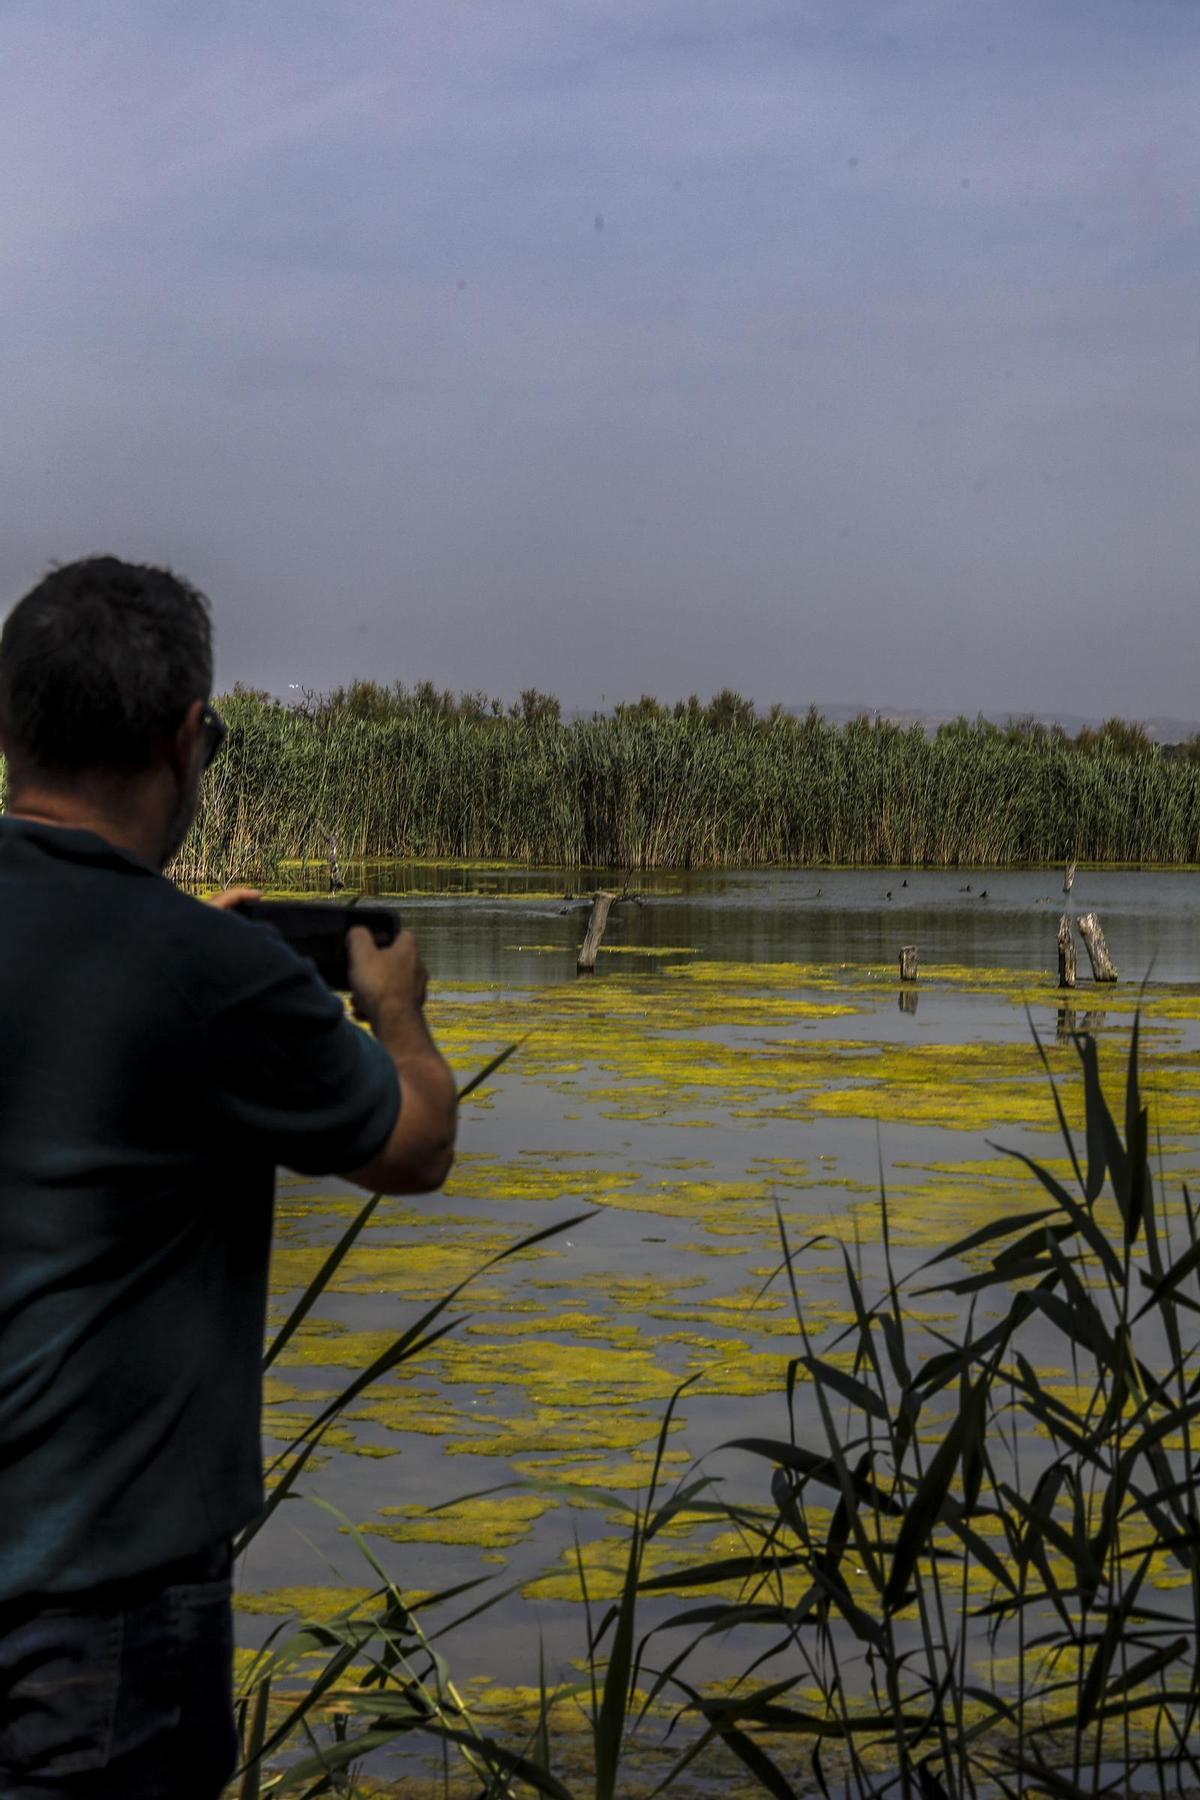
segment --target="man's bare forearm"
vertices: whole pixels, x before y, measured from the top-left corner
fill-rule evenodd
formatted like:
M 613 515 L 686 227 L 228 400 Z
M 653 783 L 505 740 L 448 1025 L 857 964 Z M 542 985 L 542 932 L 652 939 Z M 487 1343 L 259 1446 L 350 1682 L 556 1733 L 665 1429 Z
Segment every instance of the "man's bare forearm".
M 423 1012 L 427 978 L 411 932 L 401 932 L 391 946 L 377 947 L 366 930 L 355 928 L 348 935 L 352 998 L 357 1015 L 365 1020 L 394 1063 L 400 1083 L 401 1109 L 389 1138 L 373 1162 L 351 1176 L 359 1185 L 395 1193 L 429 1191 L 441 1185 L 452 1166 L 457 1119 L 457 1094 L 453 1075 L 430 1034 Z
M 447 1146 L 453 1144 L 457 1119 L 457 1093 L 453 1074 L 434 1041 L 421 1010 L 410 1005 L 385 1001 L 370 1022 L 374 1034 L 393 1059 L 404 1096 L 415 1086 L 430 1106 L 445 1113 Z

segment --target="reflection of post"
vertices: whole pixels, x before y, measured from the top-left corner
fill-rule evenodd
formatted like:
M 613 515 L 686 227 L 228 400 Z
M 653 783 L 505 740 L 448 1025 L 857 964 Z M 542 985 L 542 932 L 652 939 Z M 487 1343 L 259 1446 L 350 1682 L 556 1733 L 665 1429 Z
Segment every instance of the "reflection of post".
M 1086 1012 L 1082 1017 L 1080 1029 L 1085 1033 L 1094 1034 L 1106 1026 L 1106 1012 L 1102 1010 Z
M 1076 862 L 1072 860 L 1067 863 L 1064 874 L 1063 889 L 1063 893 L 1068 895 L 1071 893 L 1076 872 Z
M 1077 1030 L 1077 1018 L 1072 1006 L 1068 1004 L 1059 1010 L 1056 1028 L 1056 1042 L 1060 1044 L 1069 1042 Z
M 578 955 L 577 973 L 593 973 L 597 953 L 603 938 L 610 909 L 617 897 L 613 892 L 595 891 L 586 934 Z
M 1058 969 L 1060 989 L 1073 989 L 1076 984 L 1076 951 L 1072 935 L 1069 915 L 1064 914 L 1060 919 L 1058 930 Z
M 899 953 L 899 975 L 902 982 L 916 981 L 918 977 L 918 947 L 914 945 L 908 945 L 902 947 Z
M 916 1015 L 920 996 L 919 989 L 909 987 L 901 990 L 898 997 L 899 1009 L 901 1013 L 909 1015 Z
M 1118 978 L 1118 972 L 1111 960 L 1098 917 L 1093 911 L 1079 917 L 1078 926 L 1090 958 L 1094 979 L 1098 982 L 1115 982 Z

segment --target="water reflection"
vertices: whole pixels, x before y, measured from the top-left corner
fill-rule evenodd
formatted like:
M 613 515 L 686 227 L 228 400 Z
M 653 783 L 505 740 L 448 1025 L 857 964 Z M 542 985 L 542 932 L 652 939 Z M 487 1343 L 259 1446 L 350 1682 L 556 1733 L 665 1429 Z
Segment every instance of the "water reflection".
M 1107 1013 L 1103 1010 L 1087 1010 L 1079 1016 L 1073 1008 L 1068 1006 L 1060 1010 L 1056 1030 L 1056 1040 L 1059 1044 L 1068 1042 L 1077 1034 L 1095 1035 L 1107 1025 Z

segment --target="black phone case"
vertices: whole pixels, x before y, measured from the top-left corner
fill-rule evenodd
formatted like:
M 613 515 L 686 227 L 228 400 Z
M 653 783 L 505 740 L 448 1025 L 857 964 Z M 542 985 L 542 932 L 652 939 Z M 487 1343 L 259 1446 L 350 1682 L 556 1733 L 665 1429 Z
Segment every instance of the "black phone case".
M 346 935 L 353 926 L 368 928 L 378 946 L 385 947 L 395 939 L 399 922 L 395 912 L 376 906 L 348 905 L 328 902 L 248 901 L 236 908 L 238 915 L 253 922 L 266 924 L 279 933 L 297 953 L 313 962 L 326 985 L 344 991 L 349 985 Z

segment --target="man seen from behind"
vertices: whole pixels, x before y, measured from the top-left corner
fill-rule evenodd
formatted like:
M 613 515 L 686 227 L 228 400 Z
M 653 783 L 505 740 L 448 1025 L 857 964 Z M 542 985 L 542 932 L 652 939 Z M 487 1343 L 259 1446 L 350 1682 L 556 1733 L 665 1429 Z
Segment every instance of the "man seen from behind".
M 261 1508 L 260 1377 L 275 1166 L 310 1175 L 341 1174 L 368 1191 L 410 1193 L 439 1187 L 453 1161 L 455 1084 L 424 1023 L 425 976 L 410 932 L 383 950 L 361 929 L 348 938 L 356 1026 L 315 973 L 268 928 L 185 894 L 164 875 L 195 815 L 203 775 L 225 732 L 210 704 L 212 657 L 207 602 L 170 572 L 102 557 L 55 569 L 10 612 L 0 637 L 0 741 L 7 763 L 7 809 L 0 822 L 0 1788 L 4 1800 L 215 1800 L 232 1771 L 230 1541 Z

